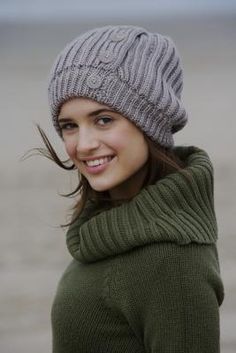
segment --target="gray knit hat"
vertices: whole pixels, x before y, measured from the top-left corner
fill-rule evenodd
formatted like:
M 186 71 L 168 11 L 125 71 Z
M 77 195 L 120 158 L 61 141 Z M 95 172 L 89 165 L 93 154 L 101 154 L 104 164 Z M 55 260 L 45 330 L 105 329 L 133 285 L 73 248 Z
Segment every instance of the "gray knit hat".
M 187 114 L 180 99 L 183 85 L 183 74 L 177 49 L 171 39 L 157 33 L 151 33 L 144 29 L 136 26 L 116 25 L 118 26 L 107 26 L 91 30 L 81 35 L 68 44 L 58 56 L 53 66 L 50 74 L 48 91 L 49 95 L 49 102 L 54 125 L 59 134 L 62 135 L 57 121 L 62 103 L 72 97 L 86 97 L 107 105 L 116 110 L 134 123 L 154 141 L 165 147 L 170 147 L 174 145 L 173 134 L 184 127 L 187 121 Z

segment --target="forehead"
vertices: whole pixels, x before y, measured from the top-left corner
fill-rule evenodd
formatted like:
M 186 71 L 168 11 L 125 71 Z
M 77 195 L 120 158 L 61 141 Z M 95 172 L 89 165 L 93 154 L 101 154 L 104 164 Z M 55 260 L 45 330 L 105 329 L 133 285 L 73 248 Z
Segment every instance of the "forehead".
M 86 115 L 92 112 L 93 111 L 100 109 L 112 109 L 108 106 L 100 103 L 91 99 L 83 97 L 77 97 L 70 99 L 62 104 L 60 111 L 59 116 L 60 117 L 67 115 Z

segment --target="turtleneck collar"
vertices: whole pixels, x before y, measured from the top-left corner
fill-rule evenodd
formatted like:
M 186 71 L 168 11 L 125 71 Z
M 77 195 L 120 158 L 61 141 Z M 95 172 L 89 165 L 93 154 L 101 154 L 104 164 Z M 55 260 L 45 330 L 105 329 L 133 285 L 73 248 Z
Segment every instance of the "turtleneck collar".
M 131 200 L 119 206 L 108 209 L 97 209 L 92 202 L 88 203 L 82 213 L 69 229 L 67 233 L 67 243 L 68 249 L 73 257 L 80 262 L 87 263 L 96 261 L 128 251 L 135 247 L 141 246 L 155 242 L 173 242 L 184 245 L 192 242 L 204 244 L 216 243 L 217 235 L 217 226 L 214 209 L 213 188 L 213 167 L 208 155 L 205 151 L 194 146 L 178 146 L 173 149 L 179 157 L 186 162 L 186 167 L 180 171 L 168 175 L 154 184 L 144 188 Z

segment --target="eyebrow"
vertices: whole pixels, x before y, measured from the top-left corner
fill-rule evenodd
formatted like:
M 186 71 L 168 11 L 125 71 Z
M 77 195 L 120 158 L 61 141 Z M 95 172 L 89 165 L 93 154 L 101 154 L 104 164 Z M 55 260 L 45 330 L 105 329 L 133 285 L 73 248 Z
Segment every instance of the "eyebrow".
M 101 108 L 103 109 L 99 109 L 91 112 L 87 114 L 88 117 L 92 117 L 97 115 L 103 112 L 112 112 L 117 114 L 117 111 L 115 111 L 111 109 L 105 108 Z M 64 122 L 69 120 L 73 120 L 71 118 L 63 117 L 59 117 L 58 120 L 58 122 Z

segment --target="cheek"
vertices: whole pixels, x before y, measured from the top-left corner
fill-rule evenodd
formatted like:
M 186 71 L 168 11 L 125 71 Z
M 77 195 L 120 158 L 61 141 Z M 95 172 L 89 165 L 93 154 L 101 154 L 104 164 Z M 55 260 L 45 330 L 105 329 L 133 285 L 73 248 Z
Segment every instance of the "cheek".
M 130 167 L 131 168 L 135 168 L 135 170 L 142 167 L 147 161 L 148 160 L 149 152 L 147 143 L 142 134 L 138 132 L 139 133 L 134 133 L 129 136 L 126 137 L 128 142 L 125 147 L 126 151 L 125 155 L 126 157 L 126 161 Z
M 129 155 L 130 165 L 132 165 L 138 168 L 141 167 L 147 162 L 149 154 L 148 146 L 147 145 L 145 140 L 144 142 L 141 138 L 138 142 L 138 139 L 135 144 L 134 142 L 132 148 L 130 148 Z
M 65 149 L 70 159 L 72 159 L 76 158 L 77 151 L 76 148 L 76 143 L 71 140 L 65 140 L 64 143 Z

